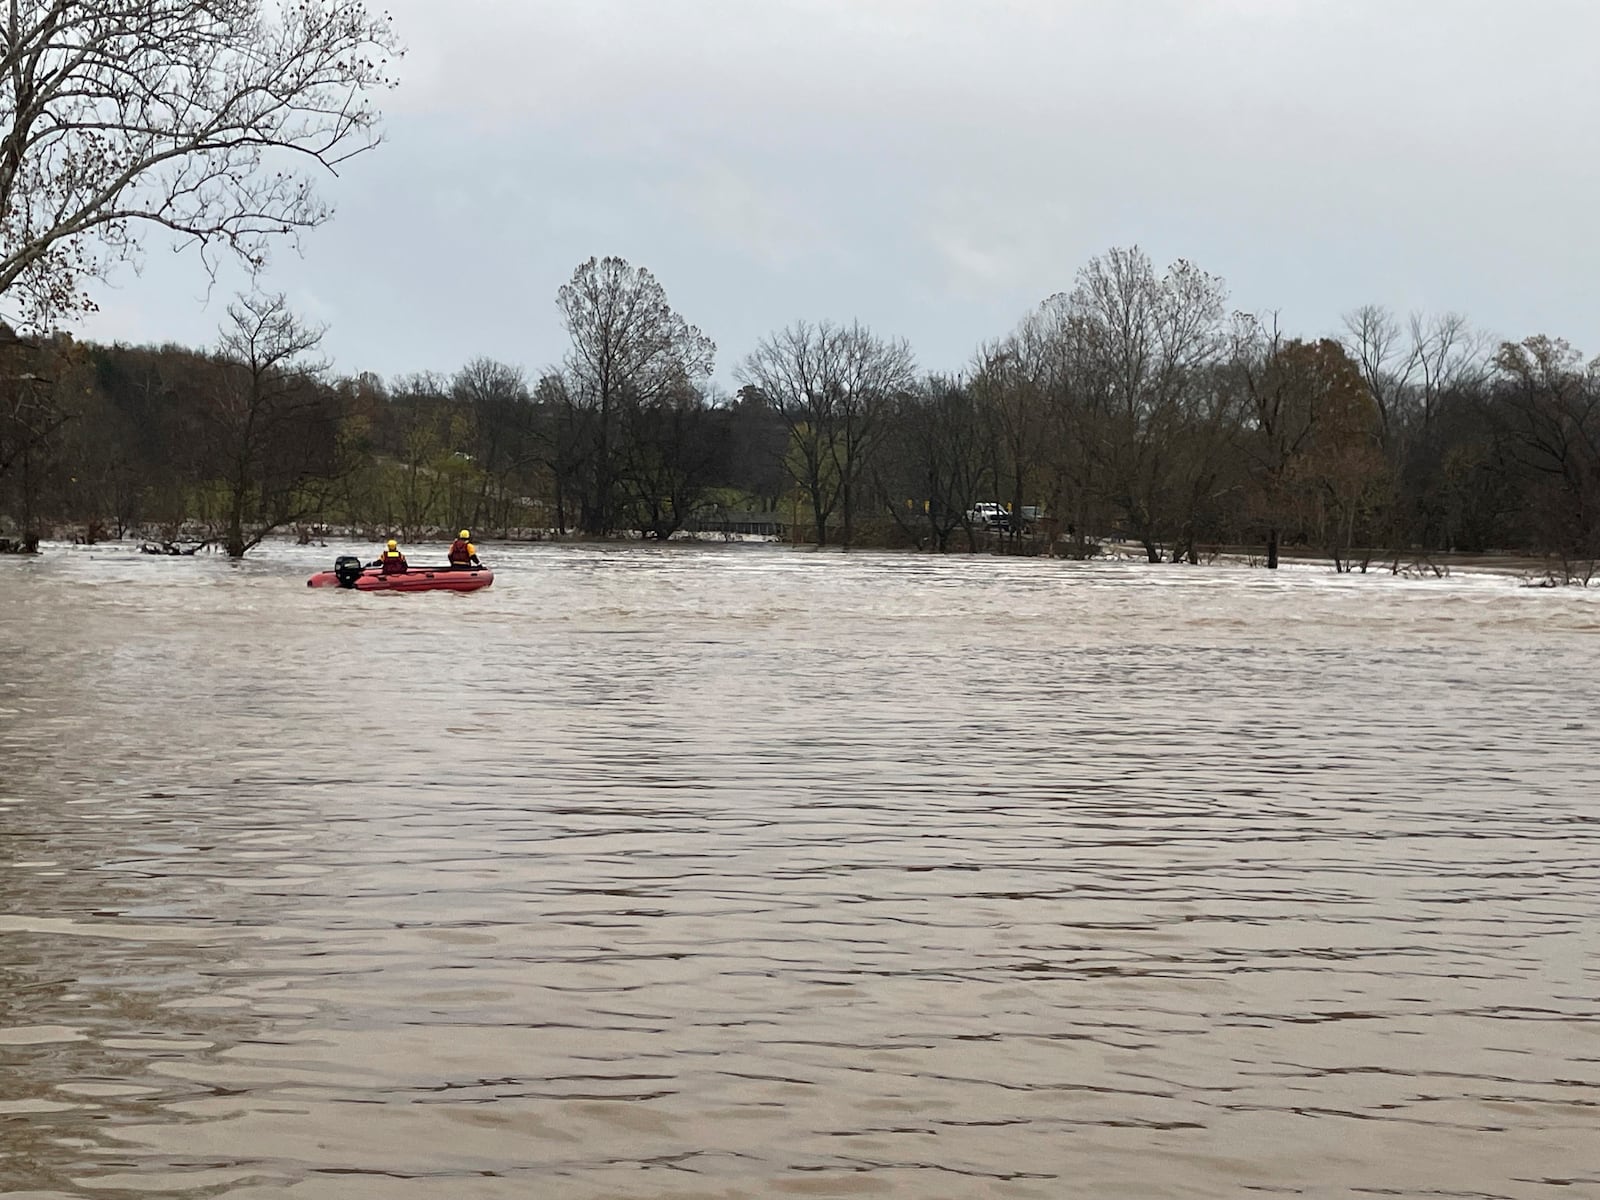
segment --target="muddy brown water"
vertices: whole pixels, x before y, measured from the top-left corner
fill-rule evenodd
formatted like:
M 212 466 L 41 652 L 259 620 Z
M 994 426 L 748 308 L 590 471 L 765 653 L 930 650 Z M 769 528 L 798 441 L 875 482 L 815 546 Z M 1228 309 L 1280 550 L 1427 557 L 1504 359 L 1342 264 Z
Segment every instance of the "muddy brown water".
M 374 596 L 302 587 L 337 551 L 274 546 L 243 567 L 77 548 L 0 566 L 0 1194 L 16 1198 L 226 1197 L 232 1200 L 831 1197 L 1600 1197 L 1600 594 L 1534 591 L 1488 576 L 1419 581 L 1243 570 L 797 553 L 774 548 L 494 548 L 499 582 L 479 595 Z

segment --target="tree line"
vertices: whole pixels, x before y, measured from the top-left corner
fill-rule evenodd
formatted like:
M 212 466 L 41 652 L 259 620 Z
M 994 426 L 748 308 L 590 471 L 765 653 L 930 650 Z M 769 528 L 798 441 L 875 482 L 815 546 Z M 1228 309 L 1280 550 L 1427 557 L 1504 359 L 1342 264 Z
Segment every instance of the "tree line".
M 1255 546 L 1270 567 L 1285 546 L 1327 554 L 1342 569 L 1385 556 L 1495 550 L 1550 556 L 1566 578 L 1589 578 L 1600 548 L 1600 367 L 1554 336 L 1497 342 L 1450 314 L 1399 317 L 1375 305 L 1354 311 L 1328 336 L 1292 336 L 1270 315 L 1232 312 L 1221 280 L 1184 261 L 1159 271 L 1138 248 L 1111 250 L 953 372 L 920 371 L 906 343 L 855 324 L 797 322 L 764 338 L 734 365 L 731 396 L 712 385 L 715 346 L 671 306 L 651 273 L 613 257 L 583 263 L 555 298 L 572 346 L 564 361 L 531 377 L 514 365 L 479 359 L 448 375 L 338 376 L 316 355 L 322 337 L 279 297 L 250 293 L 231 306 L 211 348 L 82 345 L 53 331 L 94 306 L 93 286 L 142 255 L 142 233 L 153 229 L 197 249 L 209 268 L 228 255 L 259 274 L 272 244 L 323 224 L 331 215 L 312 180 L 382 141 L 374 100 L 394 84 L 390 66 L 405 53 L 388 17 L 363 2 L 14 0 L 0 46 L 0 362 L 0 547 L 33 548 L 44 531 L 69 525 L 86 539 L 138 530 L 190 531 L 240 557 L 276 529 L 332 523 L 402 533 L 470 525 L 491 535 L 543 530 L 666 538 L 714 508 L 786 509 L 817 544 L 898 543 L 941 551 L 985 547 L 1089 555 L 1105 538 L 1123 538 L 1155 560 L 1194 560 L 1218 546 Z
M 565 360 L 532 378 L 515 365 L 479 358 L 449 375 L 338 376 L 315 354 L 322 335 L 272 295 L 240 297 L 211 348 L 104 346 L 0 331 L 0 512 L 23 547 L 52 525 L 71 524 L 93 538 L 152 528 L 198 527 L 236 556 L 275 530 L 321 522 L 413 534 L 465 524 L 490 536 L 548 531 L 667 538 L 715 507 L 785 512 L 818 544 L 899 544 L 934 550 L 993 548 L 1090 556 L 1109 537 L 1140 547 L 1150 561 L 1196 561 L 1214 547 L 1255 547 L 1269 568 L 1290 547 L 1328 556 L 1339 569 L 1448 552 L 1500 551 L 1550 556 L 1570 578 L 1588 578 L 1600 553 L 1600 365 L 1552 336 L 1496 343 L 1455 314 L 1398 316 L 1376 305 L 1354 310 L 1329 337 L 1289 336 L 1272 315 L 1232 311 L 1222 280 L 1183 260 L 1160 271 L 1139 248 L 1099 255 L 1008 333 L 982 344 L 958 372 L 920 372 L 907 344 L 857 324 L 797 322 L 764 338 L 735 365 L 731 395 L 712 383 L 716 346 L 678 313 L 651 272 L 612 257 L 582 263 L 555 299 L 571 345 Z M 1010 513 L 998 523 L 979 506 L 999 503 Z

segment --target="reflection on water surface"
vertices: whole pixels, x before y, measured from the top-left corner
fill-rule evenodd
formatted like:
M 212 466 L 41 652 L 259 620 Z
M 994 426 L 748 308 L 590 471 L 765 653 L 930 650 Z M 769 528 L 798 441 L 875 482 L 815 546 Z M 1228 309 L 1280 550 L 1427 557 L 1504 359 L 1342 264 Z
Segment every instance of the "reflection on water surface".
M 863 1196 L 943 1197 L 1600 1196 L 1600 595 L 1534 592 L 1488 577 L 1416 582 L 1285 572 L 794 553 L 771 549 L 505 549 L 494 589 L 475 595 L 373 596 L 305 590 L 300 581 L 335 551 L 274 547 L 245 567 L 77 549 L 0 569 L 0 1193 L 31 1197 L 393 1198 Z

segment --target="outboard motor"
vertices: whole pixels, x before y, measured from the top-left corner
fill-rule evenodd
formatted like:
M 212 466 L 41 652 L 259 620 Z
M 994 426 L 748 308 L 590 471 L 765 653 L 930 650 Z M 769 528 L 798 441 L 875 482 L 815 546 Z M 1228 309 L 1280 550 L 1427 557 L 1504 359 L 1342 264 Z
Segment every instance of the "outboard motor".
M 365 569 L 359 556 L 341 555 L 336 558 L 334 573 L 338 580 L 340 586 L 346 588 L 353 588 Z

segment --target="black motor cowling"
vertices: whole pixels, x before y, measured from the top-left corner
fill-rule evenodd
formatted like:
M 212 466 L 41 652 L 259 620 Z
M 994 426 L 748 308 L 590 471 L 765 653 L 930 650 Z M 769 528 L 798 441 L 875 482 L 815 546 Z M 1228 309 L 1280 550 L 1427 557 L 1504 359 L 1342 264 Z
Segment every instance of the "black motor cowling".
M 359 557 L 346 555 L 341 555 L 336 558 L 334 573 L 341 587 L 353 588 L 363 572 L 363 563 Z

